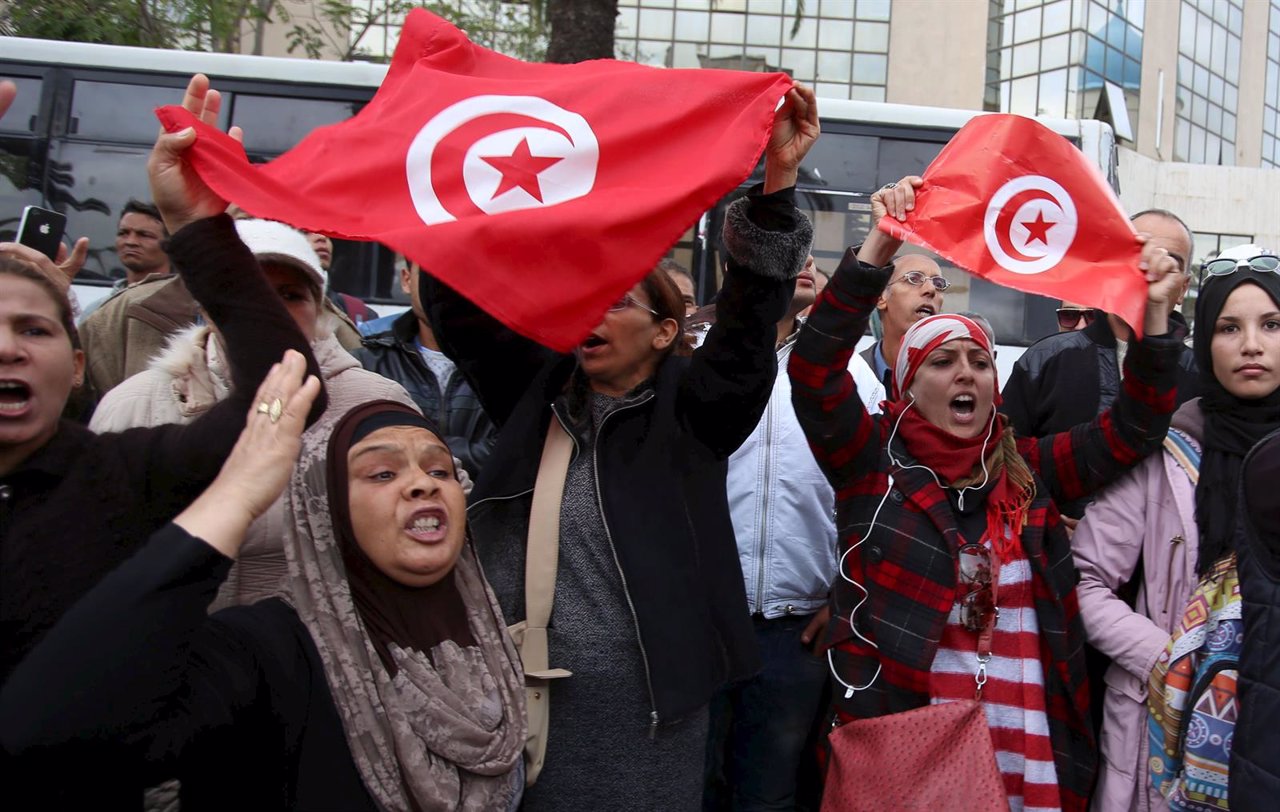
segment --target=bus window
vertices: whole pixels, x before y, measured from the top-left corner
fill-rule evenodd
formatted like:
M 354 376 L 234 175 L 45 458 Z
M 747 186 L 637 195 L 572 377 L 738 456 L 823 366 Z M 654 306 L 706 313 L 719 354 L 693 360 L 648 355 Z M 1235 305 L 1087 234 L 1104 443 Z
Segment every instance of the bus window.
M 34 139 L 11 139 L 0 136 L 0 242 L 15 239 L 23 208 L 30 205 L 41 205 L 43 200 L 31 170 L 32 156 L 35 146 Z
M 153 144 L 159 125 L 153 111 L 158 107 L 173 104 L 181 99 L 182 87 L 132 84 L 80 80 L 75 82 L 70 110 L 71 118 L 66 133 L 75 138 L 142 144 Z M 221 118 L 225 121 L 225 112 Z
M 83 143 L 56 138 L 50 145 L 47 199 L 53 208 L 66 214 L 68 219 L 66 231 L 69 238 L 89 237 L 91 252 L 77 281 L 87 282 L 113 280 L 125 276 L 116 256 L 114 245 L 119 214 L 128 198 L 151 199 L 145 166 L 150 146 L 107 145 Z
M 303 99 L 235 93 L 233 97 L 231 123 L 244 129 L 244 146 L 248 152 L 273 156 L 284 152 L 293 147 L 315 128 L 343 121 L 351 117 L 363 106 L 363 102 Z
M 853 190 L 879 188 L 876 179 L 878 137 L 843 134 L 829 138 L 824 132 L 824 137 L 819 139 L 813 146 L 802 167 L 800 182 L 802 186 Z M 753 174 L 753 182 L 763 179 L 762 163 Z
M 4 117 L 0 119 L 0 132 L 26 134 L 35 134 L 41 97 L 42 81 L 37 78 L 4 75 L 0 75 L 0 79 L 14 82 L 17 87 L 17 96 Z

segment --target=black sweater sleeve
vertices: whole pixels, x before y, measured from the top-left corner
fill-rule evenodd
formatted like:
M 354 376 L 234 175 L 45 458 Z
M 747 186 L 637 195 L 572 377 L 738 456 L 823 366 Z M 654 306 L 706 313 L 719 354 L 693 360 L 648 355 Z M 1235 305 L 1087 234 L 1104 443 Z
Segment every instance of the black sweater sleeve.
M 165 515 L 173 516 L 214 478 L 237 440 L 260 382 L 288 348 L 296 350 L 306 357 L 308 374 L 324 380 L 309 344 L 264 277 L 254 257 L 238 236 L 230 216 L 220 215 L 185 226 L 170 239 L 168 250 L 192 295 L 221 333 L 233 379 L 233 393 L 191 424 L 183 426 L 171 425 L 148 430 L 152 433 L 126 432 L 118 447 L 136 482 L 147 483 L 148 497 L 165 506 Z M 312 408 L 308 422 L 314 422 L 326 409 L 327 395 L 322 391 Z
M 205 613 L 233 562 L 210 546 L 171 523 L 157 532 L 138 554 L 107 576 L 70 609 L 12 674 L 0 692 L 0 743 L 7 758 L 30 758 L 104 755 L 148 763 L 155 776 L 161 776 L 193 738 L 230 724 L 239 709 L 253 703 L 260 681 L 257 657 L 230 629 Z

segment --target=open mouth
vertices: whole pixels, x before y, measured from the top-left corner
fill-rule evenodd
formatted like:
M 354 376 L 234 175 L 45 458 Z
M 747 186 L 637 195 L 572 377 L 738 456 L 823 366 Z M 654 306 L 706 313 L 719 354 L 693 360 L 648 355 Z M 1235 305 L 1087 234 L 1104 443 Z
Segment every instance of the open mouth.
M 599 347 L 604 346 L 607 342 L 598 336 L 594 335 L 590 335 L 581 345 L 584 349 L 593 349 Z
M 967 419 L 973 416 L 976 408 L 976 403 L 975 399 L 972 395 L 964 394 L 953 398 L 950 402 L 950 407 L 953 413 L 958 417 Z
M 448 523 L 446 515 L 442 510 L 433 508 L 415 512 L 405 527 L 406 532 L 416 540 L 426 542 L 434 542 L 443 539 L 448 528 Z
M 0 413 L 21 411 L 28 406 L 30 398 L 30 388 L 27 384 L 16 381 L 0 381 Z
M 936 314 L 933 306 L 929 305 L 920 305 L 914 312 L 921 318 L 925 318 Z

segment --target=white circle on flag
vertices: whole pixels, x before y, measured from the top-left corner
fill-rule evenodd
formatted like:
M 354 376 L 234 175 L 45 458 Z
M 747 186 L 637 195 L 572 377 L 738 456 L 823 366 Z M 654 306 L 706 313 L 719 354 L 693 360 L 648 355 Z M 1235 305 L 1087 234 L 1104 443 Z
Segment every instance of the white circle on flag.
M 1029 275 L 1041 273 L 1055 267 L 1065 257 L 1075 238 L 1078 226 L 1077 212 L 1072 198 L 1060 184 L 1045 176 L 1022 176 L 1007 182 L 990 198 L 984 218 L 984 239 L 993 259 L 1004 269 L 1017 274 Z
M 429 226 L 458 219 L 440 201 L 431 167 L 439 142 L 463 125 L 490 115 L 513 114 L 545 123 L 547 127 L 526 124 L 485 134 L 466 147 L 460 170 L 462 183 L 469 198 L 481 211 L 490 214 L 555 205 L 587 195 L 595 185 L 600 147 L 587 119 L 539 97 L 486 95 L 467 98 L 442 110 L 423 126 L 411 143 L 406 156 L 406 173 L 412 201 L 420 218 Z M 503 162 L 513 164 L 516 168 L 504 174 Z

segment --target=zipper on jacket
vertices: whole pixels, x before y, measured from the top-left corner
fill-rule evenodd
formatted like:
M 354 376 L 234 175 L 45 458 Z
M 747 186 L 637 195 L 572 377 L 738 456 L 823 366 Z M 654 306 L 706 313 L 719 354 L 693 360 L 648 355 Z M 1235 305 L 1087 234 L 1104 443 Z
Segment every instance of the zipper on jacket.
M 773 426 L 773 400 L 771 396 L 764 414 L 765 429 L 763 451 L 763 481 L 761 495 L 761 518 L 758 537 L 757 578 L 756 604 L 753 612 L 763 614 L 765 611 L 765 566 L 767 545 L 769 533 L 769 475 L 771 464 L 772 430 Z
M 1168 615 L 1170 611 L 1170 604 L 1173 596 L 1172 581 L 1172 573 L 1174 566 L 1174 562 L 1179 544 L 1186 542 L 1182 534 L 1176 534 L 1168 541 L 1171 547 L 1165 583 L 1168 587 L 1166 594 L 1164 610 L 1164 614 Z
M 598 428 L 593 446 L 593 478 L 596 490 L 597 504 L 601 519 L 616 567 L 618 571 L 627 603 L 632 616 L 645 673 L 645 678 L 651 705 L 649 739 L 655 739 L 660 719 L 656 707 L 656 699 L 653 689 L 649 661 L 638 619 L 625 576 L 618 557 L 604 508 L 600 485 L 598 467 L 598 451 L 603 435 L 603 430 L 609 419 L 620 412 L 639 406 L 654 397 L 651 390 L 644 399 L 630 405 L 621 407 L 605 415 Z
M 472 510 L 480 505 L 490 502 L 510 500 L 531 494 L 535 488 L 531 486 L 520 492 L 503 496 L 490 496 L 467 505 L 466 509 L 469 514 Z M 570 431 L 565 423 L 553 406 L 552 410 L 553 414 L 560 423 L 563 429 L 573 443 L 574 449 L 570 462 L 579 455 L 580 449 L 576 436 Z

